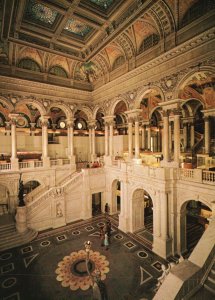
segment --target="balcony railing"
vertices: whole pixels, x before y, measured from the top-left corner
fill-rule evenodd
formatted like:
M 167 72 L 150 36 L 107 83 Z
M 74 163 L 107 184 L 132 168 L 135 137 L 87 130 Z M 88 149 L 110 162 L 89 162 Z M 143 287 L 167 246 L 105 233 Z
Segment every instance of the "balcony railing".
M 215 172 L 213 171 L 204 170 L 200 169 L 179 169 L 179 179 L 182 180 L 191 181 L 201 183 L 210 184 L 215 185 Z

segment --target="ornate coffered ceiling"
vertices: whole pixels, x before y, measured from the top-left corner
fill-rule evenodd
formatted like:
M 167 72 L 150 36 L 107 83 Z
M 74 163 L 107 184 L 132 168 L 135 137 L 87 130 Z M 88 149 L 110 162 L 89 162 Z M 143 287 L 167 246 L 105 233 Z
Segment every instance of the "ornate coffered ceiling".
M 195 19 L 201 16 L 200 11 L 205 13 L 215 8 L 211 1 L 189 0 L 158 0 L 154 1 L 150 0 L 9 0 L 0 0 L 0 64 L 12 66 L 17 69 L 18 76 L 23 77 L 23 69 L 35 72 L 34 80 L 44 81 L 43 73 L 47 74 L 45 78 L 49 82 L 85 90 L 91 90 L 97 86 L 105 83 L 132 70 L 148 60 L 143 58 L 144 53 L 153 48 L 159 47 L 160 51 L 173 48 L 175 39 L 174 35 L 186 22 L 191 21 L 194 13 Z M 172 35 L 173 44 L 169 43 Z M 9 68 L 5 69 L 5 75 Z

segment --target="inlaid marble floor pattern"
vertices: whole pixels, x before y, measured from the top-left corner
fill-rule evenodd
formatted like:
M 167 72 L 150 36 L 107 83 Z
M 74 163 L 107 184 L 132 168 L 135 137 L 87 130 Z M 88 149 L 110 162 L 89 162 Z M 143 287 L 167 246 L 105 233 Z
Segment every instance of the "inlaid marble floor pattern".
M 149 299 L 153 299 L 154 291 L 157 282 L 157 278 L 161 275 L 161 264 L 167 262 L 153 253 L 133 238 L 118 230 L 116 226 L 112 226 L 111 244 L 108 250 L 100 246 L 99 227 L 105 223 L 105 218 L 101 217 L 90 220 L 70 225 L 60 229 L 47 231 L 39 235 L 37 239 L 26 245 L 0 253 L 0 299 L 3 300 L 73 300 L 92 299 L 92 290 L 90 286 L 90 280 L 83 270 L 85 258 L 85 251 L 84 242 L 90 240 L 92 243 L 92 250 L 90 254 L 90 267 L 92 272 L 97 268 L 101 270 L 102 279 L 105 285 L 107 292 L 108 300 L 138 300 L 142 298 Z

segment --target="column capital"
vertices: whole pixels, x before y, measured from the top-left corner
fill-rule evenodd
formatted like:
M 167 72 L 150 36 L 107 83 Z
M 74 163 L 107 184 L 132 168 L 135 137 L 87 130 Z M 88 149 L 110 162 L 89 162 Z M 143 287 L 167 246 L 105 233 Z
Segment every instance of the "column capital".
M 169 112 L 167 110 L 163 110 L 161 113 L 163 117 L 164 118 L 170 117 L 169 116 Z
M 135 110 L 125 111 L 125 113 L 128 117 L 129 118 L 133 118 L 134 119 L 138 117 L 140 117 L 140 115 L 142 111 L 141 109 L 133 109 Z
M 105 124 L 110 125 L 112 124 L 113 126 L 115 117 L 114 115 L 110 115 L 108 116 L 104 116 L 103 118 L 105 122 Z
M 17 119 L 19 115 L 18 113 L 10 113 L 9 116 L 10 120 L 10 124 L 15 125 L 16 125 Z
M 66 123 L 68 128 L 73 128 L 74 127 L 74 123 L 75 119 L 73 118 L 71 119 L 66 119 Z
M 42 116 L 40 117 L 41 123 L 42 128 L 44 126 L 48 126 L 48 122 L 49 124 L 48 119 L 51 117 L 47 116 L 43 115 L 45 116 Z
M 172 110 L 175 118 L 175 116 L 180 116 L 181 114 L 181 110 L 177 108 L 176 108 Z

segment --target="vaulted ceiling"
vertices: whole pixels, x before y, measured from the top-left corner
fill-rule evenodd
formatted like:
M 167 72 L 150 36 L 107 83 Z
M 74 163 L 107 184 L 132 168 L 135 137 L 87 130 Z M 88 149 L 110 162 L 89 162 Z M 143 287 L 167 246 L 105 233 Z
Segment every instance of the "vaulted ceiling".
M 207 3 L 207 10 L 214 7 L 213 1 L 185 0 L 158 0 L 154 1 L 146 0 L 9 0 L 0 0 L 0 63 L 13 65 L 17 68 L 22 68 L 37 72 L 45 73 L 74 80 L 74 82 L 83 82 L 94 86 L 96 81 L 128 62 L 150 48 L 156 46 L 160 42 L 176 31 L 182 26 L 186 25 L 187 19 L 192 21 L 192 14 L 187 14 L 190 8 L 194 7 L 194 12 L 198 12 L 195 5 L 201 13 Z M 201 9 L 202 2 L 206 3 Z M 134 67 L 139 66 L 137 62 Z

